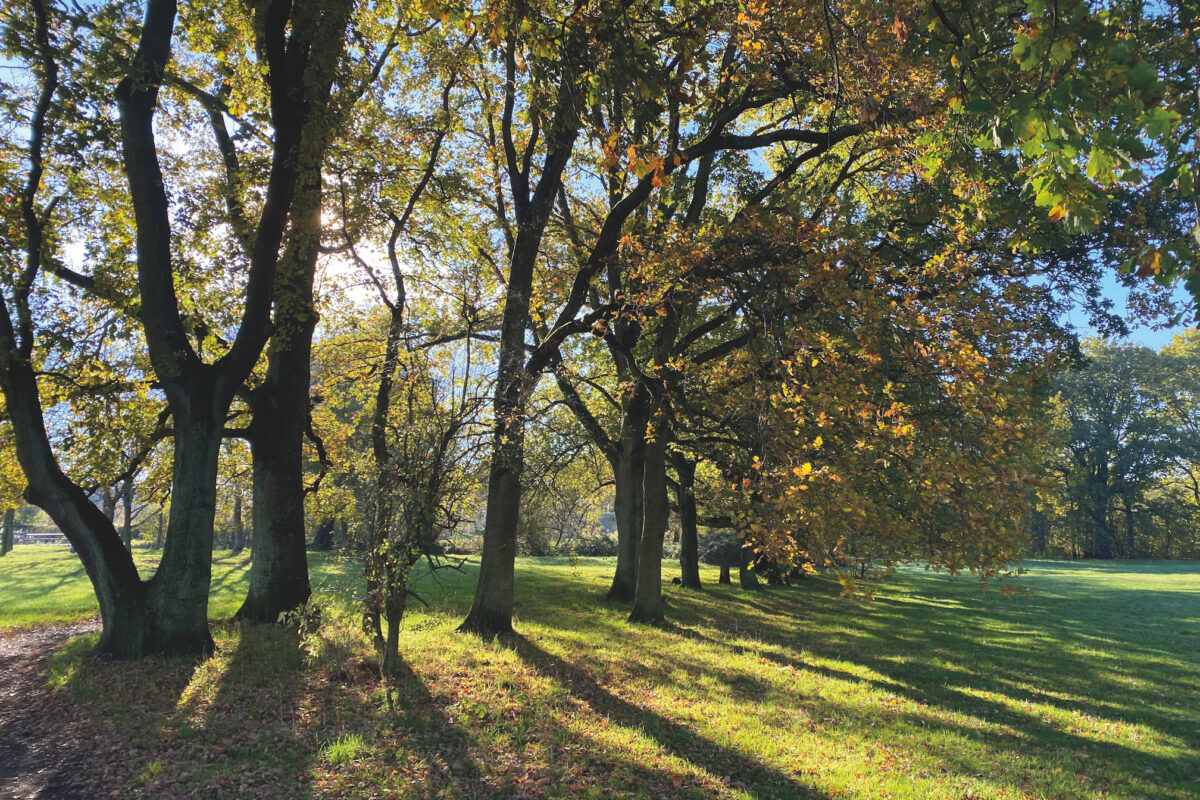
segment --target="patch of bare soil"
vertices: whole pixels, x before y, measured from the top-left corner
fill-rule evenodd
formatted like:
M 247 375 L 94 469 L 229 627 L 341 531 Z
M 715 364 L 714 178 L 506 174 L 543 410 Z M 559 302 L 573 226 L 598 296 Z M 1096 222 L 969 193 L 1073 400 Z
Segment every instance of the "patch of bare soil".
M 55 693 L 46 686 L 43 674 L 47 659 L 70 638 L 98 629 L 99 622 L 94 620 L 72 625 L 62 625 L 0 634 L 0 800 L 29 800 L 33 798 L 63 800 L 102 798 L 123 794 L 128 790 L 127 777 L 115 774 L 110 754 L 94 747 L 96 732 L 64 693 Z

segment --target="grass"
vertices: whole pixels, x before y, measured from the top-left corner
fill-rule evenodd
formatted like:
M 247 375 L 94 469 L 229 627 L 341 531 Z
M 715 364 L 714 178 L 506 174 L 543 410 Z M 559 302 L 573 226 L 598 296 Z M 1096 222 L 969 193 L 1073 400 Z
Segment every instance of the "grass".
M 668 591 L 671 624 L 662 629 L 628 625 L 625 607 L 600 601 L 613 565 L 605 559 L 522 559 L 518 564 L 518 637 L 488 644 L 453 632 L 470 602 L 474 571 L 424 578 L 418 590 L 432 605 L 412 611 L 401 638 L 405 672 L 390 691 L 378 680 L 346 586 L 354 582 L 354 563 L 322 557 L 313 564 L 324 625 L 311 637 L 271 627 L 218 626 L 218 654 L 208 661 L 116 664 L 81 657 L 86 643 L 70 645 L 52 661 L 49 676 L 122 747 L 138 791 L 158 797 L 195 792 L 216 797 L 518 797 L 1197 798 L 1200 786 L 1200 565 L 1162 562 L 1033 562 L 1014 596 L 984 591 L 972 580 L 906 569 L 873 587 L 873 602 L 846 600 L 826 578 L 752 594 L 716 585 L 716 571 L 705 572 L 706 592 Z M 70 562 L 38 553 L 42 562 L 0 559 L 0 627 L 69 617 L 81 608 Z M 246 563 L 230 561 L 213 609 L 235 608 Z M 55 590 L 10 612 L 15 576 Z
M 0 631 L 79 621 L 94 617 L 99 613 L 94 592 L 78 557 L 65 546 L 43 545 L 17 545 L 13 551 L 0 558 Z M 248 581 L 249 561 L 247 555 L 231 556 L 226 552 L 214 552 L 210 614 L 215 618 L 225 618 L 234 615 L 244 598 Z M 152 575 L 161 557 L 161 552 L 138 548 L 134 550 L 134 559 L 144 579 Z

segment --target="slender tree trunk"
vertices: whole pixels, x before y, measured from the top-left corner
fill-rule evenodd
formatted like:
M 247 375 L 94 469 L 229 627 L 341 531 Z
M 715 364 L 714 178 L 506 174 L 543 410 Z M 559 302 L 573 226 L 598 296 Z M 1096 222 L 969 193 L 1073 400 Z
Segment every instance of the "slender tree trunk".
M 394 676 L 398 674 L 400 661 L 399 652 L 399 634 L 400 626 L 405 610 L 407 595 L 406 591 L 399 591 L 390 596 L 386 604 L 387 619 L 386 630 L 386 637 L 381 658 L 381 672 L 387 676 Z
M 164 515 L 160 509 L 160 511 L 157 516 L 157 536 L 154 548 L 156 550 L 161 550 L 163 546 L 164 532 Z
M 644 523 L 640 546 L 638 569 L 638 578 L 632 611 L 629 618 L 632 622 L 659 623 L 664 620 L 664 605 L 661 588 L 662 549 L 669 518 L 666 478 L 666 450 L 668 433 L 664 427 L 657 431 L 654 440 L 646 444 L 645 453 L 644 500 Z
M 740 550 L 739 565 L 739 579 L 740 587 L 745 590 L 756 591 L 761 589 L 759 581 L 753 568 L 754 558 L 754 550 L 750 547 L 742 547 Z
M 459 630 L 489 637 L 510 633 L 514 599 L 514 575 L 517 550 L 524 448 L 526 394 L 531 380 L 525 369 L 525 342 L 530 320 L 529 307 L 532 292 L 533 270 L 545 225 L 545 220 L 519 227 L 514 245 L 502 322 L 497 384 L 493 405 L 495 417 L 480 570 L 472 606 Z
M 677 504 L 679 510 L 681 543 L 680 548 L 681 582 L 685 588 L 702 589 L 699 572 L 698 515 L 694 490 L 696 465 L 693 461 L 681 455 L 673 459 L 678 477 Z
M 110 523 L 115 525 L 117 497 L 114 491 L 109 486 L 105 485 L 100 488 L 100 493 L 103 513 Z
M 633 600 L 637 583 L 640 542 L 643 526 L 643 485 L 645 465 L 645 432 L 649 417 L 650 399 L 647 391 L 639 384 L 624 404 L 621 421 L 621 433 L 617 458 L 612 465 L 614 474 L 614 512 L 617 528 L 618 549 L 615 573 L 607 598 L 614 601 L 629 602 Z
M 234 486 L 233 525 L 231 545 L 231 551 L 234 556 L 238 554 L 245 548 L 245 534 L 243 518 L 243 504 L 242 495 L 240 487 Z
M 0 536 L 0 556 L 5 555 L 13 549 L 13 545 L 15 521 L 15 516 L 14 509 L 10 508 L 5 510 L 3 518 L 3 530 Z
M 1122 491 L 1121 495 L 1125 518 L 1126 557 L 1132 559 L 1136 557 L 1135 548 L 1136 542 L 1134 516 L 1131 502 L 1126 491 Z
M 125 483 L 122 494 L 123 514 L 121 537 L 127 551 L 132 552 L 132 530 L 133 496 L 134 489 L 132 479 L 128 479 Z

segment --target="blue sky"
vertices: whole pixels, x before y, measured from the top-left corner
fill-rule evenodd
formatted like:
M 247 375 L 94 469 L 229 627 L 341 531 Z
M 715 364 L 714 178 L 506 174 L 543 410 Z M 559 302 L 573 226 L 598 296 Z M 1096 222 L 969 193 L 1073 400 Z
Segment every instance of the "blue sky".
M 1157 349 L 1168 343 L 1174 335 L 1196 326 L 1190 319 L 1185 317 L 1181 324 L 1173 327 L 1157 330 L 1151 325 L 1138 325 L 1128 322 L 1131 334 L 1123 341 Z M 1114 311 L 1129 319 L 1127 304 L 1129 290 L 1121 285 L 1114 274 L 1108 272 L 1102 280 L 1103 294 L 1114 301 L 1115 306 Z M 1067 315 L 1067 322 L 1073 326 L 1081 337 L 1095 335 L 1095 330 L 1088 323 L 1087 313 L 1077 308 Z M 1187 300 L 1187 292 L 1179 288 L 1174 295 L 1181 301 Z

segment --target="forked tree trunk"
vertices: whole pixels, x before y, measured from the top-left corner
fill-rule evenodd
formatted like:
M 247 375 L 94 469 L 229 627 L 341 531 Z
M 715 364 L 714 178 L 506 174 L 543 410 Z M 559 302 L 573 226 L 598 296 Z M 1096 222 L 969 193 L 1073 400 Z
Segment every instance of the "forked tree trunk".
M 694 489 L 696 466 L 695 462 L 683 456 L 677 456 L 674 461 L 678 477 L 677 500 L 681 529 L 680 558 L 682 586 L 700 590 L 698 530 L 698 515 Z
M 666 480 L 666 461 L 667 431 L 661 429 L 656 432 L 654 440 L 646 444 L 644 487 L 644 522 L 640 545 L 637 583 L 633 607 L 629 618 L 631 622 L 660 623 L 664 620 L 664 603 L 661 590 L 662 550 L 669 519 L 669 509 Z

